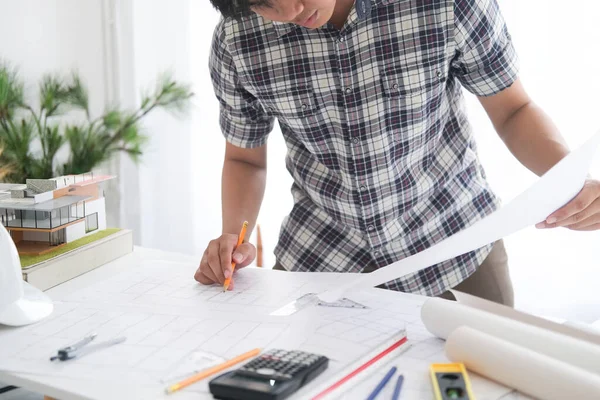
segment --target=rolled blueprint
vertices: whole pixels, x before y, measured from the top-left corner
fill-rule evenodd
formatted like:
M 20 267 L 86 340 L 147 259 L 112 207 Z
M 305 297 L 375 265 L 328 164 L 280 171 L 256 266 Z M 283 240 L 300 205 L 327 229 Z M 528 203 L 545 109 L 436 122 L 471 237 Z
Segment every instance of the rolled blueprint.
M 348 290 L 373 287 L 415 272 L 482 247 L 523 229 L 545 220 L 549 215 L 564 205 L 579 193 L 584 184 L 600 141 L 600 131 L 589 140 L 558 163 L 528 189 L 502 208 L 467 228 L 423 251 L 370 273 L 358 274 L 355 279 L 334 289 L 323 292 L 318 295 L 321 300 L 331 302 L 340 298 Z
M 600 345 L 600 332 L 594 330 L 587 324 L 574 323 L 570 322 L 562 324 L 529 314 L 501 304 L 496 303 L 465 293 L 455 290 L 451 291 L 459 303 L 469 307 L 527 324 L 532 325 L 561 334 L 587 341 L 594 344 Z
M 600 328 L 597 327 L 589 324 L 576 321 L 565 321 L 563 325 L 569 327 L 571 327 L 580 331 L 588 334 L 597 336 L 600 341 Z
M 448 338 L 452 332 L 460 327 L 465 326 L 501 338 L 506 341 L 529 349 L 591 372 L 600 374 L 600 346 L 589 342 L 504 317 L 469 307 L 460 303 L 439 298 L 430 298 L 424 304 L 421 311 L 422 320 L 426 328 L 434 335 L 444 339 Z
M 529 349 L 488 334 L 463 326 L 452 332 L 448 337 L 445 348 L 447 357 L 454 362 L 463 362 L 468 369 L 488 378 L 518 390 L 523 393 L 540 399 L 551 400 L 578 399 L 600 399 L 600 376 L 590 372 Z

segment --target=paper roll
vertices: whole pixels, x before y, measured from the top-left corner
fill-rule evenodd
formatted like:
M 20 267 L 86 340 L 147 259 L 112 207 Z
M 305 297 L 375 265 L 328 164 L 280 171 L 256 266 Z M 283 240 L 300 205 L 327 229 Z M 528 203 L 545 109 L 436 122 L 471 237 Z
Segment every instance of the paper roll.
M 448 337 L 446 345 L 446 356 L 454 362 L 462 362 L 470 370 L 531 396 L 541 399 L 554 400 L 577 399 L 600 399 L 600 376 L 523 347 L 498 338 L 494 336 L 463 326 L 452 332 Z
M 596 337 L 600 338 L 600 328 L 594 326 L 589 324 L 576 321 L 565 321 L 563 325 L 574 328 L 588 334 L 598 336 Z
M 594 332 L 591 326 L 567 322 L 560 324 L 547 319 L 526 313 L 504 305 L 487 300 L 462 292 L 455 290 L 451 290 L 457 301 L 461 304 L 486 312 L 511 319 L 512 320 L 535 326 L 561 334 L 569 336 L 595 344 L 600 345 L 600 331 Z
M 594 373 L 600 374 L 600 346 L 578 339 L 496 315 L 469 307 L 456 302 L 437 298 L 431 298 L 424 303 L 421 313 L 423 323 L 431 333 L 446 340 L 452 332 L 462 326 L 466 326 L 502 339 L 515 344 Z

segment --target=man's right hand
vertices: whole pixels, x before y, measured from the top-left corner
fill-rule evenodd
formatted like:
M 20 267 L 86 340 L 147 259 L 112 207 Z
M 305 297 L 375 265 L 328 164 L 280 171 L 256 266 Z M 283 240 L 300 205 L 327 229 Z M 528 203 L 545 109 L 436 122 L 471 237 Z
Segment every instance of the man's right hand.
M 222 285 L 226 278 L 230 277 L 232 273 L 232 261 L 236 262 L 236 270 L 244 267 L 250 264 L 256 256 L 256 248 L 250 243 L 243 243 L 237 248 L 238 235 L 232 234 L 223 234 L 218 238 L 210 242 L 202 257 L 199 268 L 197 270 L 194 277 L 198 282 L 208 285 L 217 283 Z M 229 289 L 233 288 L 235 282 L 231 281 Z

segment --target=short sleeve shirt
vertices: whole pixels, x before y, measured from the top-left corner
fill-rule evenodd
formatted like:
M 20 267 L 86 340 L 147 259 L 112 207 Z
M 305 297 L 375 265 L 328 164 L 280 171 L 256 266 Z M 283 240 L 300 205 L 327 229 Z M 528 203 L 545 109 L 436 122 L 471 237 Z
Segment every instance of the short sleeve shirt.
M 312 30 L 290 24 L 271 22 L 255 14 L 237 21 L 224 18 L 215 29 L 209 63 L 214 89 L 220 105 L 220 125 L 226 140 L 238 147 L 251 148 L 264 145 L 277 119 L 287 146 L 286 166 L 293 179 L 294 207 L 283 222 L 275 254 L 282 267 L 295 271 L 363 272 L 368 265 L 380 268 L 428 248 L 497 210 L 499 202 L 486 181 L 466 112 L 462 88 L 478 96 L 491 96 L 510 86 L 518 77 L 518 59 L 496 0 L 423 1 L 419 0 L 357 0 L 342 30 L 329 25 Z M 490 250 L 492 244 L 385 284 L 386 288 L 434 296 L 458 284 L 476 270 Z

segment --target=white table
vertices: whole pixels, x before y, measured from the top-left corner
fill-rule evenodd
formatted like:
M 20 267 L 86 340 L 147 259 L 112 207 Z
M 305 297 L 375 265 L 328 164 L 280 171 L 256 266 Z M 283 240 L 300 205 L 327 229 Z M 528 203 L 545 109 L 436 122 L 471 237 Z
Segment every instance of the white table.
M 173 253 L 139 247 L 135 247 L 134 252 L 53 288 L 45 292 L 51 296 L 61 296 L 86 287 L 98 281 L 104 280 L 118 273 L 136 266 L 141 259 L 161 259 L 186 262 L 195 259 L 194 257 Z M 79 399 L 81 398 L 70 393 L 79 391 L 78 388 L 85 387 L 96 384 L 98 393 L 102 393 L 102 385 L 98 383 L 67 379 L 59 379 L 55 377 L 46 377 L 28 374 L 19 374 L 15 376 L 8 376 L 0 370 L 0 381 L 8 385 L 18 386 L 24 389 L 54 397 L 61 400 Z M 36 398 L 29 393 L 16 394 L 10 392 L 0 396 L 0 400 L 9 399 L 14 400 L 28 399 Z
M 52 289 L 47 292 L 50 296 L 58 298 L 89 286 L 96 282 L 105 280 L 125 270 L 135 268 L 142 260 L 163 260 L 171 262 L 195 263 L 199 260 L 194 257 L 179 254 L 141 248 L 136 248 L 133 253 L 72 280 Z M 109 398 L 101 394 L 108 394 L 105 382 L 63 378 L 35 375 L 23 373 L 9 375 L 0 371 L 0 382 L 17 386 L 35 392 L 44 394 L 62 400 L 81 399 L 82 397 L 72 393 L 97 393 L 99 398 Z M 13 400 L 32 399 L 31 394 L 27 394 L 22 397 L 17 397 L 13 394 L 9 398 Z M 184 393 L 178 393 L 178 399 L 192 398 Z M 505 395 L 502 400 L 508 400 L 514 397 Z M 8 397 L 0 395 L 0 400 Z
M 61 400 L 79 400 L 87 398 L 83 393 L 93 397 L 102 399 L 106 398 L 111 400 L 115 398 L 115 387 L 107 386 L 106 381 L 81 379 L 70 379 L 61 377 L 22 373 L 8 373 L 0 371 L 0 382 L 21 387 L 26 390 L 46 395 Z M 90 286 L 97 282 L 104 281 L 129 269 L 133 269 L 144 264 L 144 261 L 155 262 L 165 261 L 172 263 L 194 264 L 199 261 L 196 257 L 142 248 L 136 248 L 133 253 L 121 258 L 47 291 L 52 298 L 62 298 L 74 292 Z M 197 399 L 200 393 L 182 391 L 173 396 L 180 400 Z M 386 297 L 392 293 L 378 289 L 370 289 L 379 292 Z M 369 390 L 375 385 L 370 382 L 363 382 L 368 384 L 368 388 L 362 388 Z M 11 395 L 11 400 L 22 400 Z M 135 387 L 128 388 L 137 391 Z M 0 400 L 4 400 L 1 395 Z

